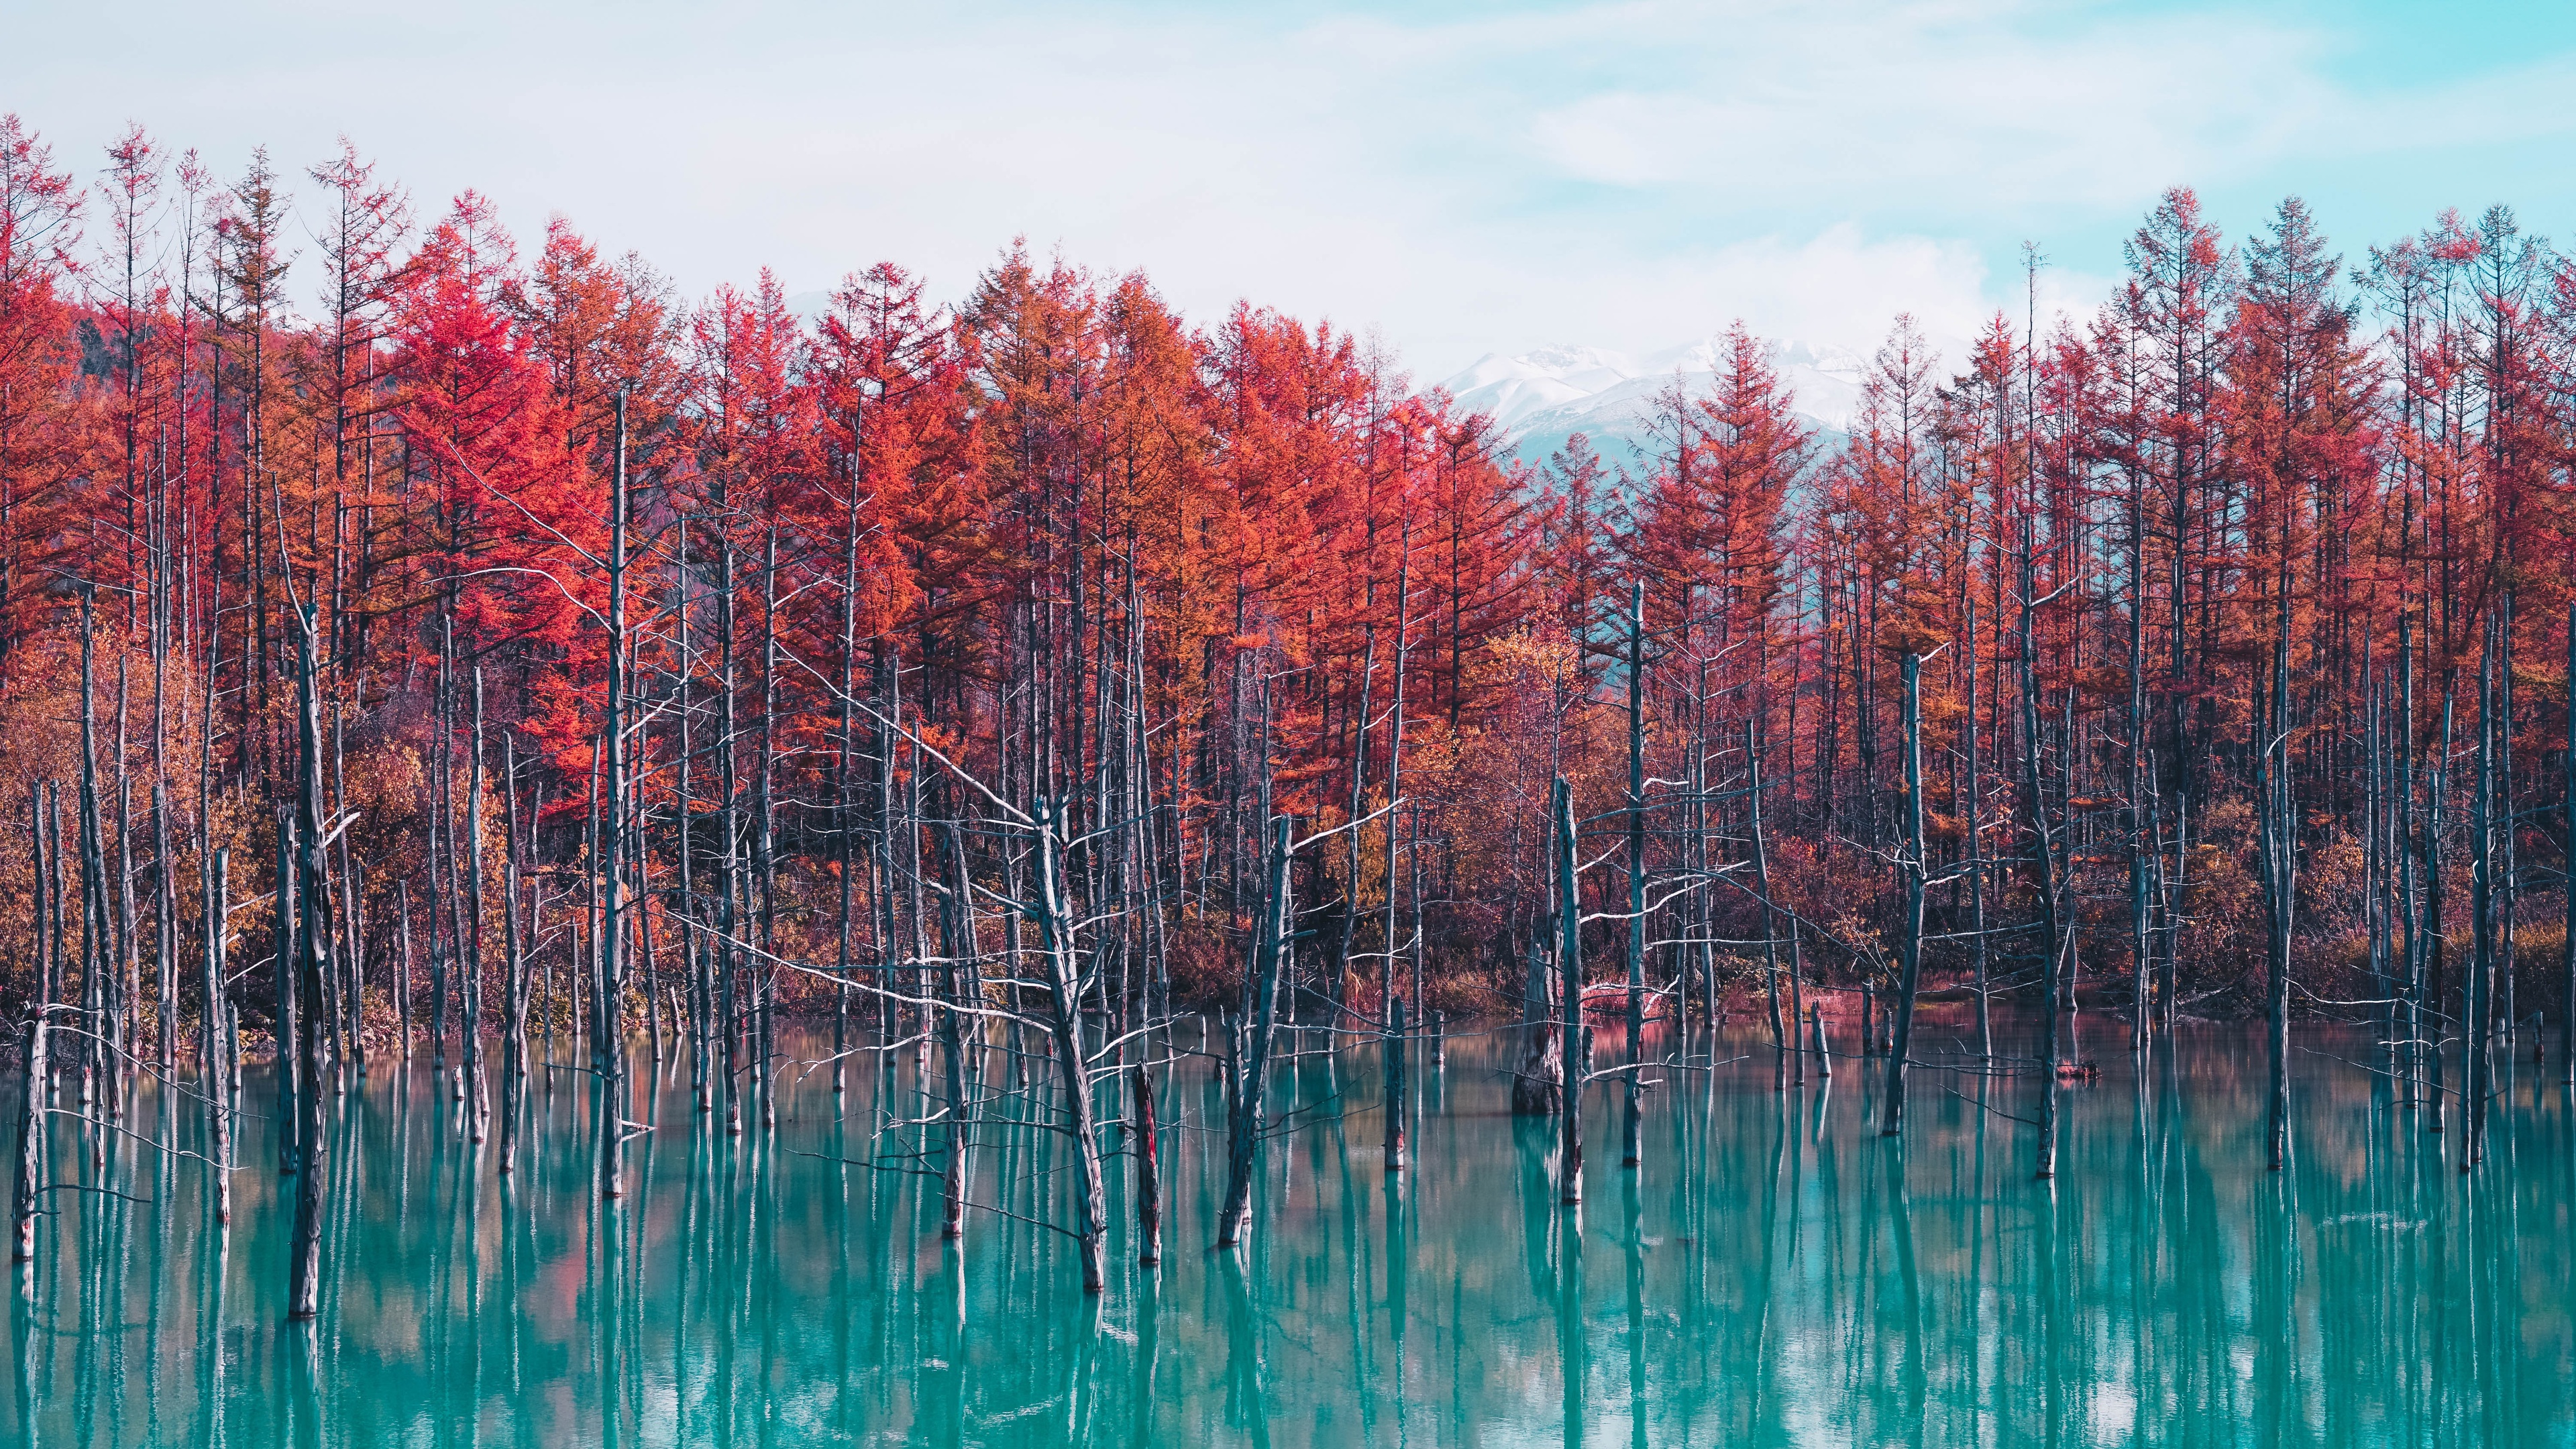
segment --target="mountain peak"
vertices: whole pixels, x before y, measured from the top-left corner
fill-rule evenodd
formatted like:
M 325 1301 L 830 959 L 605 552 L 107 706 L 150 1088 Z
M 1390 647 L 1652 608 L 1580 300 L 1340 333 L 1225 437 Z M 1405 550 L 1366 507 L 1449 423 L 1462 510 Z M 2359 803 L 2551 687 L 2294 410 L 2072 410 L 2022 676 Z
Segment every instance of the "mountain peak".
M 1577 344 L 1552 344 L 1517 354 L 1490 353 L 1441 384 L 1462 409 L 1490 414 L 1514 442 L 1514 454 L 1531 463 L 1541 462 L 1574 432 L 1585 432 L 1605 458 L 1620 462 L 1634 456 L 1646 403 L 1658 386 L 1678 374 L 1686 379 L 1714 374 L 1725 353 L 1725 339 L 1721 334 L 1693 341 L 1647 356 L 1641 363 L 1620 352 Z M 1766 352 L 1793 396 L 1797 413 L 1824 431 L 1838 433 L 1846 428 L 1858 395 L 1864 367 L 1862 356 L 1844 348 L 1795 340 L 1767 341 Z

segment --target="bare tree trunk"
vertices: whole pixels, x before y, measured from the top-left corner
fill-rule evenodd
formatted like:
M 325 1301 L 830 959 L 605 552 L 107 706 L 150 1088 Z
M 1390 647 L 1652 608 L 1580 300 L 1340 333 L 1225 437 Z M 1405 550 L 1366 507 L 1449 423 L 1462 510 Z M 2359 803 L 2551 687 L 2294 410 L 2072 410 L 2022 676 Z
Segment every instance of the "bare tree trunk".
M 472 756 L 465 819 L 459 839 L 466 855 L 467 888 L 462 903 L 466 918 L 460 987 L 460 1032 L 461 1066 L 468 1096 L 467 1115 L 470 1141 L 478 1144 L 487 1140 L 489 1119 L 488 1083 L 480 1033 L 484 1012 L 482 989 L 487 967 L 481 934 L 485 909 L 483 804 L 485 767 L 483 674 L 479 666 L 473 670 Z
M 1644 1062 L 1644 942 L 1647 906 L 1644 810 L 1642 619 L 1642 582 L 1631 579 L 1629 614 L 1628 729 L 1629 763 L 1627 839 L 1628 851 L 1628 914 L 1626 940 L 1626 1017 L 1628 1066 L 1623 1078 L 1622 1165 L 1633 1169 L 1641 1164 L 1642 1071 Z
M 2432 1109 L 2427 1115 L 2427 1133 L 2442 1133 L 2447 1115 L 2445 1075 L 2448 1026 L 2455 1021 L 2444 1011 L 2447 1001 L 2445 919 L 2446 892 L 2443 881 L 2442 836 L 2448 825 L 2450 761 L 2455 741 L 2455 699 L 2451 682 L 2445 680 L 2440 749 L 2432 770 L 2429 826 L 2421 832 L 2425 897 L 2422 930 L 2425 957 L 2422 1013 L 2427 1019 L 2424 1041 L 2426 1078 L 2425 1099 Z
M 943 1087 L 947 1100 L 942 1157 L 942 1238 L 950 1240 L 962 1239 L 964 1210 L 970 1167 L 970 1102 L 966 1088 L 965 1051 L 960 1012 L 972 999 L 979 1006 L 981 973 L 976 957 L 971 909 L 971 880 L 959 832 L 944 822 L 941 830 L 950 864 L 951 883 L 940 902 L 945 968 L 942 974 L 947 1008 L 939 1013 L 939 1033 L 943 1071 Z
M 2043 1015 L 2041 1063 L 2043 1083 L 2036 1177 L 2053 1177 L 2058 1139 L 2059 1010 L 2060 966 L 2065 949 L 2060 929 L 2054 844 L 2047 821 L 2039 755 L 2041 738 L 2036 681 L 2034 577 L 2030 541 L 2026 532 L 2020 550 L 2020 590 L 2023 602 L 2020 630 L 2019 680 L 2023 729 L 2022 764 L 2024 799 L 2037 856 L 2037 881 L 2041 910 L 2043 966 L 2041 978 Z
M 1748 775 L 1747 798 L 1765 955 L 1768 1009 L 1775 1051 L 1774 1091 L 1786 1090 L 1792 1058 L 1800 1058 L 1799 1082 L 1803 1084 L 1803 1056 L 1797 1040 L 1800 1025 L 1793 1001 L 1790 1015 L 1784 1024 L 1780 988 L 1780 966 L 1763 818 L 1761 757 L 1756 725 L 1749 719 L 1744 726 Z
M 1991 1060 L 1993 1052 L 1989 981 L 1991 949 L 1987 931 L 1986 890 L 1981 834 L 1982 770 L 1979 746 L 1977 688 L 1978 666 L 1975 598 L 1971 595 L 1966 610 L 1966 698 L 1963 722 L 1966 783 L 1964 821 L 1968 852 L 1967 879 L 1972 914 L 1971 929 L 1975 944 L 1974 971 L 1975 1013 L 1979 1056 Z
M 1570 787 L 1562 774 L 1555 778 L 1552 793 L 1558 884 L 1558 961 L 1561 974 L 1562 1012 L 1560 1031 L 1569 1046 L 1564 1075 L 1559 1173 L 1561 1202 L 1578 1207 L 1583 1199 L 1582 1165 L 1581 1098 L 1589 1055 L 1574 1045 L 1584 1042 L 1577 834 Z
M 1130 1069 L 1136 1126 L 1136 1183 L 1140 1266 L 1158 1266 L 1162 1253 L 1162 1208 L 1160 1184 L 1158 1134 L 1154 1088 L 1147 1065 L 1140 1062 Z
M 218 1223 L 229 1223 L 231 1217 L 229 1096 L 224 1025 L 228 1017 L 227 1002 L 226 920 L 229 912 L 229 849 L 213 850 L 204 882 L 205 940 L 200 1033 L 201 1077 L 208 1115 L 210 1155 L 217 1164 L 214 1171 Z
M 2284 1170 L 2290 1145 L 2287 1023 L 2298 823 L 2295 818 L 2287 756 L 2290 731 L 2288 680 L 2289 616 L 2287 564 L 2277 582 L 2270 708 L 2257 714 L 2266 738 L 2255 739 L 2258 829 L 2267 919 L 2267 1041 L 2269 1048 L 2269 1167 Z
M 2476 781 L 2470 807 L 2470 850 L 2472 958 L 2462 989 L 2464 1047 L 2461 1080 L 2463 1102 L 2462 1171 L 2467 1172 L 2482 1160 L 2491 1085 L 2490 1051 L 2493 1009 L 2495 955 L 2494 906 L 2495 803 L 2496 711 L 2496 642 L 2499 623 L 2492 615 L 2484 621 L 2479 677 L 2479 729 Z
M 1050 802 L 1040 799 L 1036 822 L 1039 850 L 1038 903 L 1048 981 L 1052 1031 L 1078 1176 L 1075 1186 L 1076 1228 L 1084 1293 L 1097 1294 L 1104 1290 L 1105 1192 L 1084 1040 L 1080 981 L 1069 914 L 1063 904 L 1056 817 Z M 1281 859 L 1284 866 L 1285 826 L 1283 822 Z M 1228 1205 L 1233 1208 L 1235 1195 L 1230 1187 Z M 1248 1212 L 1248 1195 L 1240 1212 Z M 1230 1213 L 1220 1223 L 1236 1220 Z
M 42 1190 L 45 1105 L 43 1084 L 47 1073 L 48 1018 L 51 1008 L 40 987 L 37 1001 L 32 1004 L 22 1030 L 22 1094 L 12 1204 L 12 1262 L 32 1262 L 35 1250 L 35 1234 Z
M 272 901 L 274 922 L 272 968 L 274 1003 L 271 1034 L 277 1083 L 276 1115 L 280 1175 L 291 1175 L 299 1171 L 301 1136 L 295 1125 L 300 1121 L 300 1097 L 306 1088 L 292 1038 L 300 1015 L 295 964 L 297 957 L 297 863 L 292 809 L 281 807 L 278 813 L 276 887 Z
M 1927 849 L 1921 759 L 1920 655 L 1909 652 L 1902 658 L 1904 767 L 1907 790 L 1907 854 L 1902 867 L 1905 878 L 1905 932 L 1902 969 L 1885 1072 L 1881 1132 L 1888 1137 L 1900 1134 L 1903 1124 L 1907 1061 L 1918 990 L 1925 907 Z
M 1392 1173 L 1404 1171 L 1407 1154 L 1407 1066 L 1406 1013 L 1402 998 L 1397 998 L 1391 1003 L 1388 1028 L 1382 1038 L 1381 1049 L 1384 1060 L 1385 1092 L 1383 1149 L 1386 1170 Z
M 394 985 L 398 1017 L 402 1061 L 407 1064 L 413 1055 L 414 1024 L 412 1011 L 411 984 L 414 968 L 413 941 L 408 906 L 408 880 L 397 880 L 396 885 L 398 916 L 398 962 Z
M 289 1318 L 313 1319 L 318 1311 L 326 1143 L 321 1095 L 315 1087 L 321 1067 L 322 1033 L 317 1006 L 321 998 L 329 915 L 324 866 L 321 760 L 316 680 L 316 622 L 311 605 L 303 607 L 298 638 L 299 767 L 295 830 L 298 849 L 297 894 L 297 970 L 303 1007 L 296 1024 L 298 1066 L 306 1084 L 294 1133 L 300 1140 L 296 1214 L 290 1247 Z
M 605 837 L 593 867 L 604 870 L 599 938 L 598 1047 L 602 1065 L 600 1084 L 598 1186 L 603 1199 L 622 1198 L 625 1093 L 621 955 L 623 944 L 626 767 L 623 708 L 625 688 L 625 588 L 627 508 L 627 395 L 621 388 L 616 401 L 616 454 L 610 522 L 608 649 L 608 693 L 604 738 L 607 760 Z
M 1241 1020 L 1248 1039 L 1239 1051 L 1232 1082 L 1227 1187 L 1218 1218 L 1217 1247 L 1233 1247 L 1248 1238 L 1251 1218 L 1251 1193 L 1260 1137 L 1279 980 L 1290 919 L 1290 852 L 1293 822 L 1283 818 L 1273 822 L 1264 899 L 1255 941 L 1253 969 L 1247 981 L 1247 998 Z
M 505 734 L 503 796 L 506 827 L 503 896 L 505 956 L 502 1116 L 498 1170 L 505 1174 L 513 1172 L 526 1075 L 527 967 L 520 926 L 521 853 L 514 742 Z

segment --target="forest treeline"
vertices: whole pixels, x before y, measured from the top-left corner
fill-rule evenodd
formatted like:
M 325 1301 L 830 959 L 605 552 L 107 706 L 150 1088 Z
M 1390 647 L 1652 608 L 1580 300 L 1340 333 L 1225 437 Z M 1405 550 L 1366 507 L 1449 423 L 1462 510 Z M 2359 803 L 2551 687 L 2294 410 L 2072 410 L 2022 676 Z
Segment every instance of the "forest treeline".
M 0 771 L 16 826 L 0 834 L 0 992 L 93 1010 L 111 1050 L 171 1061 L 221 996 L 255 1033 L 293 998 L 277 885 L 310 892 L 324 1058 L 426 1030 L 472 1054 L 486 1031 L 574 1032 L 605 1017 L 712 1044 L 720 1079 L 765 1069 L 772 1013 L 815 1011 L 894 1026 L 1060 949 L 1063 992 L 1110 1024 L 1234 1001 L 1271 945 L 1294 1012 L 1531 1010 L 1565 925 L 1677 1002 L 1797 1016 L 1799 984 L 1893 993 L 1909 962 L 1985 1002 L 2057 973 L 2061 995 L 2147 1017 L 2333 1005 L 2431 1040 L 2566 1001 L 2565 745 L 2576 397 L 2576 270 L 2500 207 L 2343 259 L 2297 200 L 2232 244 L 2178 188 L 2135 230 L 2114 295 L 2089 318 L 1999 317 L 1955 360 L 1898 317 L 1841 436 L 1803 422 L 1763 340 L 1735 326 L 1714 373 L 1664 385 L 1633 452 L 1573 441 L 1539 466 L 1359 336 L 1254 305 L 1185 320 L 1149 284 L 1008 247 L 951 308 L 890 262 L 853 272 L 806 318 L 771 277 L 687 302 L 640 257 L 608 255 L 561 219 L 522 244 L 474 192 L 421 212 L 356 152 L 224 178 L 136 132 L 78 166 L 11 117 L 0 128 Z M 1580 851 L 1552 846 L 1551 782 L 1563 777 Z

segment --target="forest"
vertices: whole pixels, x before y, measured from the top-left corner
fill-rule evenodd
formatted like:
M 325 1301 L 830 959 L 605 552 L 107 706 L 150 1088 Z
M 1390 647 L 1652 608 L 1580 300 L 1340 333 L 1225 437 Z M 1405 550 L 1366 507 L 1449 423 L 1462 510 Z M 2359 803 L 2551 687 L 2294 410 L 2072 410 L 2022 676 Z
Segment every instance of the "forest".
M 938 1105 L 904 1124 L 963 1232 L 967 1134 L 1002 1101 L 1039 1102 L 1070 1153 L 1061 1231 L 1099 1291 L 1112 1169 L 1154 1178 L 1154 1075 L 1202 1058 L 1223 1074 L 1228 1183 L 1216 1240 L 1251 1232 L 1257 1150 L 1303 1120 L 1265 1095 L 1268 1068 L 1307 1041 L 1399 1042 L 1469 1021 L 1516 1028 L 1515 1104 L 1564 1121 L 1568 1194 L 1581 1189 L 1580 1091 L 1620 1093 L 1633 1163 L 1643 1071 L 1592 1059 L 1651 1025 L 1751 1028 L 1786 1082 L 1833 1022 L 1881 1072 L 1884 1130 L 1899 1130 L 1918 1005 L 1951 1013 L 1967 1054 L 2038 1081 L 2050 1172 L 2058 1085 L 2190 1018 L 2265 1022 L 2273 1167 L 2287 1152 L 2292 1024 L 2362 1023 L 2402 1092 L 2475 1163 L 2501 1057 L 2547 1041 L 2573 1071 L 2568 719 L 2576 691 L 2576 268 L 2500 205 L 2344 256 L 2297 198 L 2232 240 L 2178 187 L 2137 224 L 2112 294 L 2088 317 L 1997 314 L 1960 358 L 1894 317 L 1844 434 L 1802 420 L 1762 338 L 1733 326 L 1717 373 L 1664 386 L 1632 451 L 1574 441 L 1533 463 L 1359 332 L 1259 306 L 1185 319 L 1140 275 L 1108 275 L 1010 241 L 952 306 L 894 261 L 854 269 L 806 316 L 770 274 L 696 298 L 561 219 L 514 239 L 481 194 L 418 203 L 352 147 L 305 167 L 258 155 L 230 178 L 134 129 L 99 158 L 62 157 L 16 116 L 0 120 L 0 798 L 0 998 L 24 1083 L 12 1225 L 22 1261 L 43 1217 L 45 1112 L 104 1142 L 141 1081 L 188 1095 L 220 1165 L 244 1062 L 273 1062 L 281 1172 L 324 1151 L 324 1101 L 379 1060 L 435 1062 L 499 1173 L 512 1172 L 534 1065 L 582 1071 L 608 1095 L 670 1061 L 704 1121 L 760 1132 L 787 1072 L 854 1076 L 909 1054 Z M 316 1313 L 325 1173 L 299 1174 L 290 1315 Z M 650 1121 L 603 1110 L 591 1189 L 616 1199 Z

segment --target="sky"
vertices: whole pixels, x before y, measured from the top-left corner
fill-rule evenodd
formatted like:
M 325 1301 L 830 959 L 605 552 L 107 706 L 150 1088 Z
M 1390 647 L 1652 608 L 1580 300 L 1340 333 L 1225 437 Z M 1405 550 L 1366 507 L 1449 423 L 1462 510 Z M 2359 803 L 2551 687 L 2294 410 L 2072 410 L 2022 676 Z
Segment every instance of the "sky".
M 2018 3 L 2014 0 L 1222 5 L 1045 3 L 508 5 L 479 0 L 368 9 L 303 0 L 83 5 L 0 0 L 0 100 L 85 173 L 129 121 L 233 178 L 259 144 L 293 177 L 349 139 L 433 216 L 466 186 L 485 192 L 524 239 L 558 213 L 610 251 L 640 250 L 689 298 L 771 267 L 790 293 L 815 291 L 880 258 L 914 269 L 940 299 L 956 299 L 1014 237 L 1105 274 L 1141 268 L 1186 315 L 1211 323 L 1240 298 L 1381 338 L 1418 378 L 1439 379 L 1487 353 L 1571 342 L 1649 354 L 1744 320 L 1762 334 L 1867 351 L 1903 309 L 1953 352 L 1995 310 L 2023 311 L 2022 243 L 2039 245 L 2041 308 L 2089 310 L 2122 271 L 2121 243 L 2167 186 L 2192 185 L 2231 239 L 2259 226 L 2284 195 L 2303 195 L 2349 261 L 2453 208 L 2510 202 L 2532 232 L 2576 233 L 2576 5 Z

